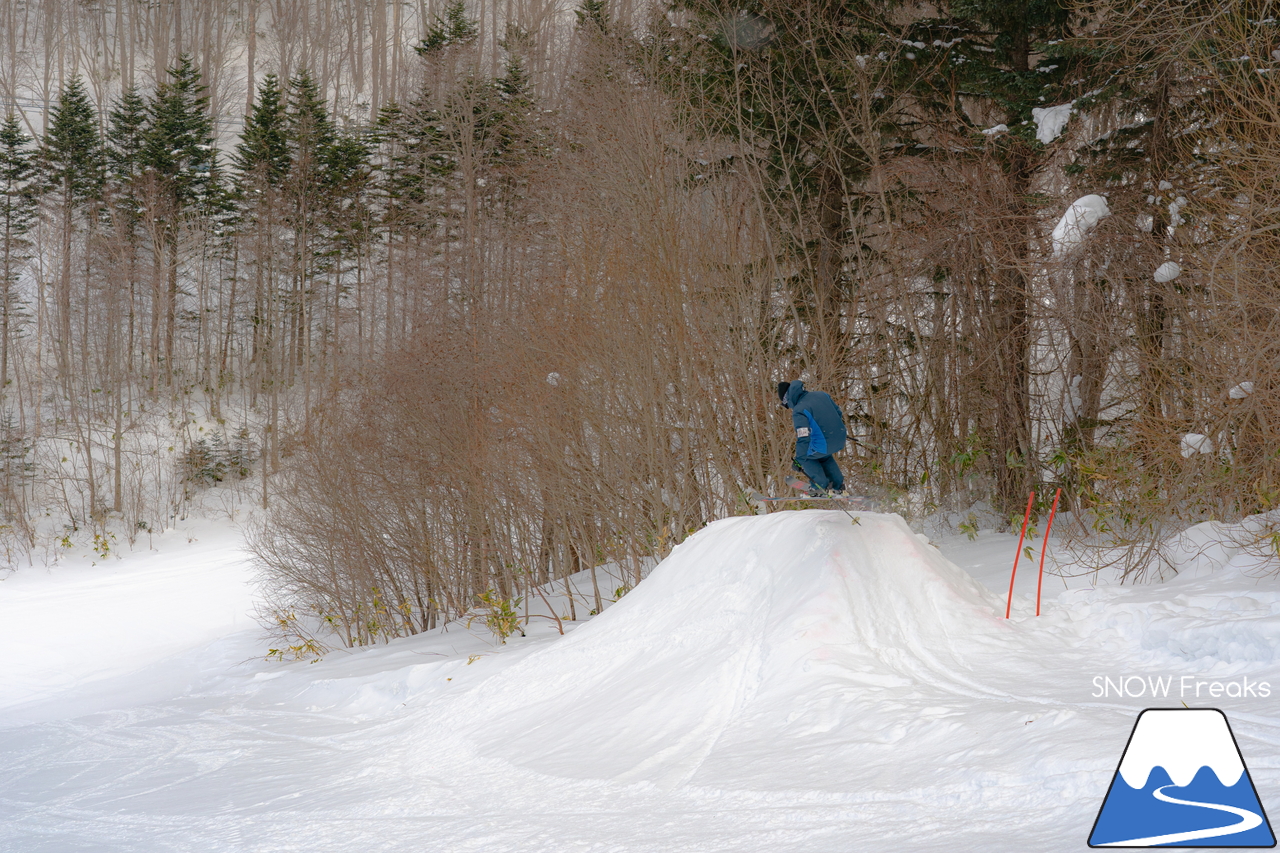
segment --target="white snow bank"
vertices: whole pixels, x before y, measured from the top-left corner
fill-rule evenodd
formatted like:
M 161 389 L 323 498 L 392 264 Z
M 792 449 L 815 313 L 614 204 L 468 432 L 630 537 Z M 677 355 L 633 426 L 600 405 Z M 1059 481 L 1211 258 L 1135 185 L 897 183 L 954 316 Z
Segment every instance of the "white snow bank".
M 1241 556 L 1268 559 L 1277 557 L 1269 535 L 1280 528 L 1280 511 L 1249 516 L 1236 523 L 1212 521 L 1194 525 L 1166 539 L 1160 546 L 1161 553 L 1166 562 L 1178 572 L 1197 575 L 1220 570 Z
M 1107 789 L 1138 710 L 1156 704 L 1176 705 L 1179 695 L 1099 695 L 1099 681 L 1134 676 L 1280 683 L 1280 580 L 1244 569 L 1243 554 L 1209 577 L 1178 576 L 1168 583 L 1119 587 L 1078 576 L 1069 592 L 1047 577 L 1045 615 L 1037 619 L 1025 594 L 1014 597 L 1014 620 L 1001 619 L 1015 537 L 988 532 L 946 552 L 1000 592 L 985 593 L 895 518 L 861 513 L 856 527 L 840 512 L 806 511 L 725 520 L 692 537 L 622 601 L 562 639 L 545 619 L 501 647 L 457 624 L 375 647 L 333 653 L 317 664 L 263 661 L 244 633 L 122 678 L 121 702 L 29 724 L 0 713 L 0 850 L 242 851 L 295 849 L 300 838 L 321 837 L 325 851 L 418 853 L 426 837 L 439 850 L 514 853 L 536 849 L 666 853 L 719 850 L 743 853 L 1014 851 L 1077 851 Z M 1226 706 L 1260 791 L 1280 786 L 1275 699 L 1228 694 L 1218 699 L 1186 694 L 1188 703 Z M 163 696 L 135 692 L 142 679 L 192 660 L 205 672 Z M 84 620 L 97 606 L 90 596 L 73 596 L 60 614 L 64 625 Z M 148 636 L 155 626 L 147 620 L 119 622 L 120 633 Z M 1021 589 L 1035 590 L 1034 572 L 1019 571 Z M 166 556 L 177 574 L 185 552 Z
M 1070 205 L 1054 228 L 1051 237 L 1052 249 L 1054 256 L 1066 255 L 1081 245 L 1088 234 L 1100 220 L 1111 214 L 1106 199 L 1099 195 L 1091 194 L 1078 199 Z
M 538 733 L 523 744 L 519 761 L 557 775 L 607 777 L 675 784 L 689 781 L 698 769 L 740 759 L 727 744 L 782 736 L 832 683 L 851 688 L 949 681 L 965 670 L 964 650 L 985 636 L 1013 630 L 1002 618 L 1004 604 L 915 535 L 898 516 L 859 513 L 857 526 L 842 512 L 787 512 L 717 521 L 681 545 L 639 586 L 609 610 L 556 644 L 515 664 L 476 688 L 472 707 L 456 712 L 479 744 L 495 744 L 494 757 L 511 755 L 510 744 L 526 733 Z
M 0 581 L 0 709 L 53 697 L 67 689 L 129 673 L 235 632 L 257 628 L 252 616 L 255 598 L 247 555 L 241 550 L 242 535 L 229 523 L 202 523 L 189 532 L 170 531 L 157 539 L 167 553 L 135 552 L 122 558 L 70 557 L 50 570 L 30 566 Z
M 1036 139 L 1044 144 L 1048 144 L 1052 142 L 1063 132 L 1069 120 L 1073 110 L 1074 102 L 1049 107 L 1032 109 L 1032 118 L 1037 127 Z

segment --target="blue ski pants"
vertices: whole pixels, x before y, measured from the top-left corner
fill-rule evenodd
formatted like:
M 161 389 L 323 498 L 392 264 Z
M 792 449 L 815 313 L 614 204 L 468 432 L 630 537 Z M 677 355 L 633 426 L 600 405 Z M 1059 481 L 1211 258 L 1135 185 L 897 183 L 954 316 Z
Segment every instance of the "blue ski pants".
M 833 456 L 829 454 L 812 459 L 803 459 L 799 461 L 803 471 L 812 484 L 824 490 L 844 490 L 844 479 L 841 471 Z

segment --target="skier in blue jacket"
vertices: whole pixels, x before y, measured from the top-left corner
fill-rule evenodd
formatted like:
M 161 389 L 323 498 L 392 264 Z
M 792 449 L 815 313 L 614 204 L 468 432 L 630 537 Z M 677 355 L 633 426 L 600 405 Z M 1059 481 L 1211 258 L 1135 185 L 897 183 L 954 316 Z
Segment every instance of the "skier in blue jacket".
M 795 467 L 810 479 L 812 495 L 827 492 L 842 492 L 844 488 L 844 477 L 832 455 L 845 447 L 847 434 L 842 413 L 829 395 L 823 392 L 806 390 L 802 381 L 778 382 L 777 391 L 782 404 L 791 410 L 796 434 Z

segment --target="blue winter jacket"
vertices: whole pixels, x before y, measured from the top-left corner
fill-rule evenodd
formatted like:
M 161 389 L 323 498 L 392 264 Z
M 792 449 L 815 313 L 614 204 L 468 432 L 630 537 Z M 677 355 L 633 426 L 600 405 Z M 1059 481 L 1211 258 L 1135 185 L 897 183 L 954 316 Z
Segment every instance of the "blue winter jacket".
M 802 381 L 792 381 L 788 389 L 785 402 L 793 413 L 793 421 L 796 431 L 796 459 L 813 459 L 836 453 L 845 446 L 847 434 L 842 413 L 828 394 L 820 391 L 805 391 Z

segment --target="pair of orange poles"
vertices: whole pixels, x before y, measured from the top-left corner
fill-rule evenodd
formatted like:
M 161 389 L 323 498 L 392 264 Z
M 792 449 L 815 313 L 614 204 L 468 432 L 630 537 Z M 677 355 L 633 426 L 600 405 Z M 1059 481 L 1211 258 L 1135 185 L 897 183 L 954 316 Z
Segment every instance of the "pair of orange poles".
M 1050 532 L 1053 522 L 1062 488 L 1057 488 L 1045 532 L 1040 556 L 1036 598 L 1036 616 L 1041 614 L 1041 593 L 1042 589 L 1044 564 Z M 1012 569 L 1005 618 L 1010 618 L 1012 598 L 1018 564 L 1021 554 L 1035 495 L 1034 491 L 1029 495 L 1017 551 Z

